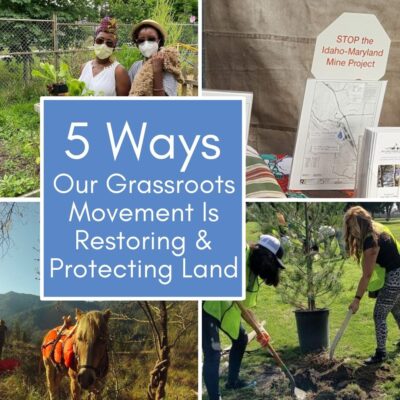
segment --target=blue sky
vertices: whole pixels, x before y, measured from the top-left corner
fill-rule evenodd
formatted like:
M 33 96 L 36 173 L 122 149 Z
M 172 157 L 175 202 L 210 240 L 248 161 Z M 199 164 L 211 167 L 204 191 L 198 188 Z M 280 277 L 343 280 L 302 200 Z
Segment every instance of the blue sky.
M 39 240 L 40 230 L 39 226 L 40 214 L 39 202 L 31 202 L 29 203 L 18 203 L 18 209 L 22 214 L 22 216 L 14 215 L 12 224 L 10 230 L 11 245 L 5 255 L 0 258 L 0 293 L 5 293 L 11 291 L 39 295 L 39 282 L 37 272 L 39 269 L 39 254 L 38 250 L 40 244 Z M 0 208 L 4 205 L 0 201 Z

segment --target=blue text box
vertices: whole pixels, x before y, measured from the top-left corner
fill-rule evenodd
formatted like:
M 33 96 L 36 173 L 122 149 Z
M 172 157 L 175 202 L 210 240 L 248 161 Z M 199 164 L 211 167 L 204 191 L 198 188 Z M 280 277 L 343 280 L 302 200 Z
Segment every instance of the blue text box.
M 42 219 L 41 294 L 43 299 L 76 299 L 80 298 L 117 299 L 165 299 L 242 298 L 243 284 L 244 239 L 243 234 L 244 201 L 243 196 L 243 101 L 236 99 L 93 99 L 43 98 L 42 103 Z

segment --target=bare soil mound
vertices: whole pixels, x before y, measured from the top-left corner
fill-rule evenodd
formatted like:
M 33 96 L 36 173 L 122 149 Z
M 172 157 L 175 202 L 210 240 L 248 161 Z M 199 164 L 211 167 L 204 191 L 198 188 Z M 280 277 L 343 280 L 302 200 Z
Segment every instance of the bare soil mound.
M 295 379 L 297 387 L 307 392 L 307 400 L 366 400 L 383 398 L 384 394 L 378 387 L 386 381 L 395 379 L 394 374 L 389 365 L 385 363 L 376 365 L 368 366 L 364 365 L 358 366 L 350 365 L 344 360 L 329 360 L 327 353 L 321 353 L 307 356 L 295 365 L 291 364 L 291 370 Z M 273 394 L 281 399 L 290 398 L 290 393 L 289 382 L 281 370 L 275 367 L 266 366 L 264 371 L 257 378 L 257 384 L 256 391 L 257 395 L 268 394 Z

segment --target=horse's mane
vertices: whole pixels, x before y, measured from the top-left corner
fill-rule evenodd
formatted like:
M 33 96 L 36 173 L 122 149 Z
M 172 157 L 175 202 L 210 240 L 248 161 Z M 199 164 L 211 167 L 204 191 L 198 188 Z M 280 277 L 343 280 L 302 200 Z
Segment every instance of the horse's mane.
M 105 320 L 102 312 L 98 311 L 91 311 L 84 314 L 80 317 L 76 331 L 76 336 L 81 339 L 88 342 L 94 341 L 98 337 L 107 335 L 108 333 L 107 324 Z

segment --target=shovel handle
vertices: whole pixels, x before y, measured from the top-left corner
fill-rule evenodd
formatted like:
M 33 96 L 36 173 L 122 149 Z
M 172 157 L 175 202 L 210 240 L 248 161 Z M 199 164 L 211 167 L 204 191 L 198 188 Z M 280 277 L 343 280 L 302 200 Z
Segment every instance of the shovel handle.
M 239 308 L 244 318 L 254 330 L 258 335 L 263 333 L 262 332 L 258 323 L 254 318 L 252 314 L 239 302 L 235 302 Z M 274 359 L 277 363 L 284 371 L 287 376 L 291 382 L 292 387 L 295 388 L 295 381 L 293 376 L 278 354 L 270 343 L 268 343 L 267 346 L 270 352 Z
M 239 302 L 235 302 L 237 306 L 238 306 L 240 310 L 242 315 L 244 318 L 254 330 L 257 334 L 258 335 L 262 334 L 261 328 L 260 327 L 258 323 L 254 318 L 252 314 Z
M 344 320 L 335 337 L 331 346 L 329 356 L 330 360 L 332 360 L 336 348 L 342 336 L 348 325 L 353 314 L 353 310 L 349 309 Z
M 250 325 L 258 335 L 262 334 L 262 332 L 258 323 L 254 318 L 252 314 L 239 302 L 236 302 L 236 303 L 241 311 L 241 313 L 244 317 L 244 318 Z M 267 346 L 273 357 L 275 359 L 279 366 L 284 367 L 285 367 L 285 365 L 278 354 L 269 342 Z

